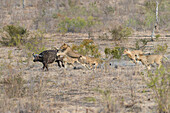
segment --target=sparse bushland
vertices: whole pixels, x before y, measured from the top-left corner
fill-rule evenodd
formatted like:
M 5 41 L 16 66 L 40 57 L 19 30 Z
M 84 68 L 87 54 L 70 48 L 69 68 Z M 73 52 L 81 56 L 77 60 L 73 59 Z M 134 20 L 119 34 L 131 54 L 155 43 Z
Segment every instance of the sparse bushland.
M 73 44 L 72 49 L 83 55 L 87 56 L 96 57 L 96 58 L 101 56 L 100 51 L 99 53 L 98 45 L 97 45 L 92 41 L 94 40 L 86 39 L 82 41 L 80 45 L 74 45 Z
M 142 77 L 144 81 L 148 87 L 148 88 L 152 89 L 153 93 L 154 93 L 154 97 L 155 101 L 157 104 L 157 109 L 159 113 L 168 113 L 169 111 L 170 104 L 169 99 L 169 95 L 170 95 L 169 91 L 170 87 L 170 69 L 169 67 L 165 67 L 163 66 L 159 69 L 158 69 L 153 73 L 149 71 L 148 70 L 147 77 L 142 73 L 141 74 Z
M 88 18 L 80 17 L 75 17 L 71 18 L 66 16 L 67 17 L 60 18 L 60 21 L 58 25 L 58 32 L 60 32 L 64 34 L 68 32 L 78 33 L 80 32 L 87 31 L 89 35 L 90 38 L 90 34 L 93 26 L 96 26 L 94 25 L 99 24 L 99 20 L 95 17 L 91 16 L 86 17 Z
M 0 41 L 0 43 L 4 46 L 14 46 L 20 48 L 18 49 L 23 49 L 26 55 L 27 59 L 27 64 L 29 64 L 30 59 L 33 52 L 35 53 L 39 53 L 45 50 L 45 46 L 43 41 L 44 39 L 44 32 L 39 30 L 36 31 L 32 33 L 27 30 L 24 28 L 20 26 L 8 25 L 3 28 L 3 32 L 5 32 Z M 13 51 L 9 51 L 8 53 L 8 57 L 10 60 L 11 56 L 11 52 Z
M 168 46 L 166 43 L 164 45 L 160 45 L 158 44 L 154 51 L 154 53 L 159 54 L 163 54 L 163 55 L 167 52 Z
M 124 47 L 114 47 L 113 49 L 107 48 L 106 47 L 104 51 L 107 59 L 111 54 L 112 58 L 119 59 L 120 59 L 123 53 L 124 49 Z
M 1 64 L 1 69 L 4 69 L 0 71 L 2 71 L 2 75 L 0 77 L 3 77 L 0 80 L 0 84 L 3 84 L 4 88 L 4 92 L 3 93 L 8 96 L 8 98 L 22 97 L 26 95 L 26 88 L 28 88 L 24 86 L 25 82 L 25 81 L 22 76 L 22 72 L 13 72 L 16 70 L 14 70 L 12 65 L 10 63 L 8 64 Z
M 150 40 L 146 39 L 138 39 L 140 40 L 136 40 L 135 45 L 135 49 L 138 50 L 144 50 L 145 49 L 147 44 Z
M 26 29 L 20 26 L 8 25 L 4 27 L 3 30 L 5 32 L 3 36 L 2 35 L 2 40 L 0 40 L 0 43 L 4 46 L 15 46 L 20 48 L 21 49 L 23 48 L 33 52 L 42 52 L 40 51 L 44 50 L 43 39 L 44 38 L 43 33 L 42 31 L 38 31 L 34 33 L 31 33 Z
M 97 6 L 96 7 L 96 3 L 90 3 L 87 8 L 83 6 L 74 5 L 72 4 L 76 4 L 75 3 L 71 1 L 69 4 L 69 10 L 59 10 L 57 14 L 53 14 L 53 18 L 57 20 L 58 21 L 57 28 L 57 32 L 60 32 L 64 34 L 68 32 L 78 33 L 83 32 L 84 34 L 84 32 L 88 33 L 90 39 L 94 26 L 101 24 L 100 20 L 99 20 L 98 16 L 94 16 L 101 13 L 100 12 Z
M 114 28 L 109 31 L 110 32 L 112 36 L 112 40 L 117 41 L 123 41 L 127 39 L 127 37 L 131 36 L 133 32 L 133 30 L 132 29 L 127 27 L 118 26 Z
M 105 68 L 105 72 L 109 71 L 108 70 L 108 66 L 110 62 L 111 59 L 121 59 L 122 53 L 123 55 L 124 47 L 114 47 L 113 49 L 109 48 L 105 48 L 104 52 L 105 54 L 105 66 L 104 64 Z
M 101 40 L 109 40 L 109 36 L 108 33 L 105 33 L 99 36 L 100 41 Z
M 111 91 L 106 89 L 107 90 L 103 90 L 101 89 L 98 88 L 94 89 L 94 90 L 99 93 L 102 97 L 103 108 L 101 108 L 102 111 L 106 113 L 115 112 L 116 112 L 116 106 L 115 108 L 116 104 L 115 106 L 115 101 L 111 96 Z
M 157 42 L 161 36 L 162 35 L 158 34 L 155 36 L 156 40 Z
M 7 33 L 7 34 L 4 35 L 6 36 L 2 36 L 2 40 L 0 42 L 2 45 L 7 46 L 19 46 L 25 43 L 26 39 L 26 38 L 28 35 L 28 31 L 24 28 L 20 26 L 8 25 L 4 27 L 3 26 L 3 31 Z

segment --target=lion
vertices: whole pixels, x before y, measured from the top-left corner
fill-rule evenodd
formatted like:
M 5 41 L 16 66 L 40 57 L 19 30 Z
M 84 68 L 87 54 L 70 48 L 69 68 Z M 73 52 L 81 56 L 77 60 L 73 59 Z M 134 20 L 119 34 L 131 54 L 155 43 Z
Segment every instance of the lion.
M 64 43 L 59 49 L 58 54 L 57 52 L 57 56 L 62 55 L 60 56 L 65 56 L 66 55 L 72 58 L 79 58 L 81 55 L 80 54 L 73 51 L 69 45 Z
M 81 55 L 78 59 L 79 62 L 85 67 L 89 69 L 91 68 L 92 70 L 94 64 L 95 66 L 95 71 L 96 69 L 100 62 L 101 64 L 102 60 L 101 59 L 92 57 L 84 56 Z M 89 63 L 90 68 L 87 66 Z
M 60 55 L 56 57 L 58 57 L 58 60 L 62 61 L 64 66 L 63 67 L 67 68 L 67 65 L 73 65 L 71 66 L 75 67 L 74 63 L 77 62 L 79 62 L 77 58 L 73 58 L 69 57 L 66 55 L 61 57 Z
M 162 64 L 162 62 L 161 62 L 163 57 L 165 57 L 167 60 L 168 58 L 163 55 L 148 55 L 138 54 L 140 55 L 135 55 L 136 59 L 137 60 L 141 61 L 143 65 L 145 65 L 148 70 L 152 69 L 151 68 L 151 65 L 155 63 L 159 66 L 158 67 L 159 70 Z
M 68 56 L 65 55 L 63 59 L 63 61 L 66 69 L 67 67 L 67 65 L 72 65 L 74 67 L 76 66 L 73 64 L 77 62 L 78 64 L 79 62 L 77 58 L 72 58 Z
M 135 64 L 137 64 L 136 60 L 135 55 L 143 54 L 143 51 L 139 50 L 135 50 L 131 51 L 129 49 L 125 49 L 123 53 L 123 55 L 127 55 Z

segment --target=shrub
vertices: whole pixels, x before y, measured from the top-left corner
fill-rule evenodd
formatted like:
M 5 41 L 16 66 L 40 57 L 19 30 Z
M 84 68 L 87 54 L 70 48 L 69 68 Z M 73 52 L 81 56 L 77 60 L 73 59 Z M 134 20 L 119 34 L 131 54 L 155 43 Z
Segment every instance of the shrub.
M 1 41 L 0 42 L 2 45 L 7 46 L 18 46 L 24 44 L 27 36 L 28 34 L 27 30 L 24 28 L 20 26 L 8 25 L 4 27 L 3 30 L 3 31 L 7 32 L 7 35 L 5 37 L 3 36 Z
M 93 57 L 100 57 L 101 55 L 99 51 L 98 50 L 98 46 L 94 44 L 93 40 L 86 39 L 84 40 L 83 41 L 80 45 L 74 45 L 73 44 L 72 49 L 83 55 L 89 55 Z
M 169 85 L 170 87 L 169 81 L 170 83 L 169 79 L 170 81 L 170 74 L 168 73 L 168 69 L 165 69 L 162 65 L 162 67 L 154 72 L 155 73 L 148 72 L 148 78 L 144 77 L 142 73 L 142 75 L 143 79 L 148 87 L 151 88 L 155 97 L 155 100 L 157 104 L 158 108 L 158 112 L 161 113 L 168 113 L 169 108 L 168 110 L 168 108 L 170 104 L 169 101 L 169 87 L 170 89 Z
M 155 36 L 156 38 L 157 41 L 161 35 L 159 34 L 158 34 Z
M 102 100 L 103 108 L 101 108 L 104 113 L 112 113 L 116 112 L 115 100 L 116 99 L 112 98 L 111 93 L 111 91 L 106 89 L 103 90 L 98 88 L 93 89 L 100 94 L 102 98 Z
M 8 69 L 7 77 L 3 79 L 4 80 L 0 82 L 4 84 L 4 86 L 5 94 L 10 98 L 19 97 L 23 97 L 25 93 L 25 88 L 27 87 L 24 87 L 25 81 L 22 77 L 22 73 L 21 72 L 19 73 L 13 73 L 13 70 L 10 64 L 9 65 L 5 65 L 6 69 Z
M 123 47 L 114 47 L 113 49 L 107 48 L 105 48 L 104 53 L 105 51 L 106 58 L 110 55 L 114 56 L 113 57 L 113 58 L 120 59 L 123 53 L 124 49 Z
M 111 36 L 112 34 L 112 39 L 115 41 L 121 41 L 125 40 L 128 36 L 132 35 L 132 31 L 133 32 L 131 28 L 125 27 L 124 28 L 121 26 L 117 27 L 116 27 L 110 30 Z
M 18 35 L 22 36 L 27 33 L 27 29 L 24 28 L 20 26 L 8 25 L 4 27 L 3 26 L 3 30 L 7 32 L 11 37 L 17 37 Z
M 61 21 L 58 25 L 58 31 L 63 32 L 61 33 L 72 32 L 80 32 L 84 27 L 85 29 L 86 23 L 85 19 L 80 17 L 74 18 L 65 17 L 65 18 L 61 20 Z
M 167 44 L 161 45 L 158 44 L 154 51 L 154 53 L 158 54 L 162 53 L 160 54 L 165 54 L 168 48 L 168 45 Z
M 146 46 L 149 41 L 150 40 L 144 39 L 138 39 L 140 40 L 136 40 L 135 45 L 135 49 L 137 50 L 141 49 L 144 50 Z
M 86 30 L 87 29 L 89 33 L 91 30 L 90 28 L 99 22 L 92 16 L 90 16 L 86 19 L 81 17 L 70 18 L 68 17 L 61 18 L 61 19 L 58 25 L 58 31 L 63 33 L 70 32 L 81 32 Z

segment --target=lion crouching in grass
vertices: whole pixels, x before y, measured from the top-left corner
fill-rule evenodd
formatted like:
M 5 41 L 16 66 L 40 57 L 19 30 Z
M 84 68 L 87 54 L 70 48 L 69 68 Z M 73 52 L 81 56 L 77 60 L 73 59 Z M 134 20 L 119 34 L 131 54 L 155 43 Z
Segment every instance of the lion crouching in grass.
M 138 54 L 140 55 L 135 55 L 136 60 L 137 60 L 141 61 L 143 65 L 145 65 L 148 70 L 152 69 L 151 68 L 151 65 L 155 63 L 158 65 L 158 70 L 161 66 L 162 64 L 162 60 L 164 56 L 167 60 L 168 58 L 163 55 L 148 55 Z
M 136 60 L 135 55 L 143 54 L 144 53 L 140 50 L 136 50 L 130 51 L 129 49 L 125 49 L 123 53 L 123 55 L 127 55 L 135 64 L 137 64 Z

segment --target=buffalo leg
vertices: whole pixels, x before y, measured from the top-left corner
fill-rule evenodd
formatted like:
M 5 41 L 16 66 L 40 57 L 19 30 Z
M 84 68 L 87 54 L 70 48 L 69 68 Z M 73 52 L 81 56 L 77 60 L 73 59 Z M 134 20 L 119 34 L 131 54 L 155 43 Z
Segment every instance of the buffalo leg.
M 59 67 L 61 68 L 60 61 L 59 60 L 55 61 L 57 62 Z
M 42 71 L 43 69 L 44 71 L 45 65 L 45 63 L 43 63 Z
M 48 72 L 48 64 L 45 64 L 45 66 Z

